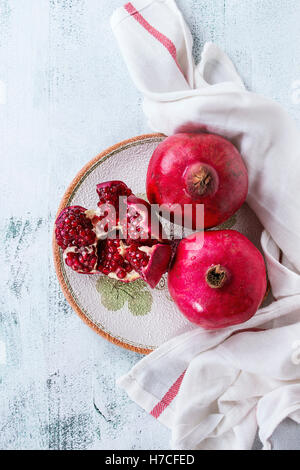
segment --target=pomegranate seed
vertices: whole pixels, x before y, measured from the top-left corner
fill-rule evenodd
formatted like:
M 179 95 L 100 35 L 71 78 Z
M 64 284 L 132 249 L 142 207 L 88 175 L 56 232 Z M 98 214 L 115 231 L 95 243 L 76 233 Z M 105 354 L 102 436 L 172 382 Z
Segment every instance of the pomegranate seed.
M 126 274 L 126 271 L 122 269 L 120 269 L 117 273 L 117 277 L 121 279 L 125 278 Z

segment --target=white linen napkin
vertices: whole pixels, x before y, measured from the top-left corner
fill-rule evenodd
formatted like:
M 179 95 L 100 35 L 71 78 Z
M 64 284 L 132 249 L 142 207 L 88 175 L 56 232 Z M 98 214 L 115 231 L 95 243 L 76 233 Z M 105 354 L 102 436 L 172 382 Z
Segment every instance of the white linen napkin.
M 217 133 L 231 140 L 240 151 L 247 166 L 249 177 L 249 193 L 247 201 L 265 227 L 261 240 L 275 303 L 261 310 L 244 325 L 211 332 L 197 329 L 174 338 L 140 361 L 119 383 L 137 403 L 171 429 L 173 447 L 179 449 L 251 449 L 257 427 L 265 449 L 271 448 L 270 437 L 280 422 L 288 416 L 300 424 L 300 133 L 294 122 L 282 107 L 270 100 L 246 90 L 242 81 L 227 55 L 212 43 L 205 44 L 200 63 L 195 67 L 192 55 L 192 40 L 190 32 L 174 0 L 135 0 L 114 12 L 111 21 L 112 27 L 134 83 L 144 96 L 144 110 L 152 129 L 169 135 L 181 131 L 207 131 Z

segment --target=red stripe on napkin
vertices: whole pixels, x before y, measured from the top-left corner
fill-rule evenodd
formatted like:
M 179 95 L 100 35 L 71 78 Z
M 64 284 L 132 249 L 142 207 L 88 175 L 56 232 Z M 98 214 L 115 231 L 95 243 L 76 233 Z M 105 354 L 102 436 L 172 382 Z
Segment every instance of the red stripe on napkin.
M 176 396 L 180 387 L 181 384 L 186 371 L 184 371 L 173 384 L 166 393 L 161 400 L 152 410 L 150 414 L 156 418 L 158 418 L 161 414 L 170 404 Z
M 173 42 L 167 37 L 161 33 L 155 28 L 150 24 L 148 22 L 134 6 L 131 2 L 128 3 L 123 6 L 127 12 L 139 23 L 155 38 L 168 50 L 170 54 L 173 58 L 179 69 L 182 72 L 180 67 L 177 61 L 177 53 L 176 48 Z

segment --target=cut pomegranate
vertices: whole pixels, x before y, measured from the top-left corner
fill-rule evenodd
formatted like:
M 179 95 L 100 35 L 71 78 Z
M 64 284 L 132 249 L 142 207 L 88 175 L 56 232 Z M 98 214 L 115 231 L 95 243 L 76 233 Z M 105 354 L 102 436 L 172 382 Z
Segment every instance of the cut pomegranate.
M 136 243 L 146 245 L 152 245 L 163 240 L 163 230 L 158 218 L 153 214 L 151 214 L 151 205 L 146 201 L 131 194 L 127 199 L 127 205 L 126 220 L 120 221 L 123 233 L 127 235 L 127 244 Z
M 105 203 L 99 206 L 96 210 L 88 210 L 86 213 L 87 217 L 89 217 L 94 228 L 96 234 L 96 238 L 99 239 L 107 238 L 108 236 L 112 237 L 112 232 L 116 233 L 116 231 L 118 228 L 118 218 L 116 210 L 111 204 Z
M 140 277 L 138 273 L 134 271 L 133 267 L 131 265 L 124 257 L 126 249 L 122 241 L 118 239 L 109 239 L 105 240 L 100 240 L 98 246 L 98 254 L 99 258 L 98 265 L 98 271 L 112 278 L 126 282 L 130 282 L 139 278 Z
M 58 245 L 65 250 L 63 254 L 66 264 L 74 270 L 80 273 L 91 274 L 96 272 L 97 262 L 96 244 L 97 244 L 95 231 L 94 230 L 93 225 L 89 217 L 87 217 L 87 210 L 80 206 L 71 206 L 64 208 L 57 219 L 55 232 Z
M 123 282 L 130 282 L 141 277 L 153 288 L 158 283 L 161 277 L 168 267 L 171 256 L 171 248 L 168 242 L 162 240 L 163 233 L 161 225 L 157 217 L 151 215 L 151 207 L 149 203 L 133 195 L 131 190 L 122 181 L 111 181 L 97 185 L 97 191 L 99 198 L 98 208 L 94 210 L 87 210 L 79 206 L 68 207 L 63 210 L 56 221 L 56 236 L 58 244 L 64 249 L 64 258 L 67 265 L 77 272 L 90 274 L 101 273 Z M 120 204 L 119 197 L 124 197 Z
M 167 270 L 169 265 L 171 254 L 171 249 L 170 245 L 165 244 L 156 244 L 150 247 L 148 246 L 142 246 L 132 245 L 127 249 L 126 258 L 134 269 L 139 273 L 142 279 L 143 279 L 153 288 L 157 285 L 163 275 Z
M 62 211 L 56 221 L 56 231 L 55 229 L 57 243 L 61 248 L 65 249 L 72 246 L 80 247 L 90 245 L 95 242 L 96 236 L 90 219 L 86 217 L 86 209 L 80 206 L 69 206 Z
M 104 204 L 110 204 L 115 207 L 118 211 L 119 199 L 121 196 L 126 197 L 130 196 L 133 192 L 127 186 L 124 182 L 115 180 L 117 181 L 112 181 L 101 183 L 96 186 L 97 193 L 99 197 L 98 207 Z
M 65 250 L 63 255 L 65 260 L 66 264 L 74 270 L 79 273 L 90 274 L 95 274 L 97 271 L 97 255 L 95 246 L 87 246 L 79 248 L 75 247 L 70 247 Z
M 148 202 L 131 194 L 131 190 L 126 187 L 124 183 L 122 187 L 119 181 L 111 181 L 112 188 L 108 189 L 108 183 L 103 183 L 97 186 L 98 190 L 101 185 L 101 197 L 96 210 L 91 210 L 86 213 L 90 217 L 95 228 L 97 238 L 105 238 L 109 235 L 114 238 L 116 235 L 116 231 L 121 231 L 122 236 L 128 245 L 135 243 L 139 244 L 152 245 L 163 239 L 163 232 L 162 227 L 156 215 L 151 213 L 151 207 Z M 105 199 L 107 193 L 107 200 Z M 114 231 L 114 234 L 110 233 Z

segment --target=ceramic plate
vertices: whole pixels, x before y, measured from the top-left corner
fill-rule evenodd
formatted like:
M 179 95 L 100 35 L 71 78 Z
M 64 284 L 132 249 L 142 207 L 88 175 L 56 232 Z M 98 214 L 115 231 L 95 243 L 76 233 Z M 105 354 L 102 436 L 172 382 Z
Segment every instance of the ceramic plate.
M 63 292 L 71 306 L 82 319 L 99 334 L 116 344 L 144 354 L 148 353 L 164 342 L 179 334 L 195 328 L 193 324 L 189 323 L 180 313 L 171 299 L 167 287 L 166 274 L 161 280 L 158 286 L 153 290 L 141 280 L 126 284 L 101 275 L 84 275 L 76 273 L 65 265 L 62 258 L 62 252 L 56 243 L 54 238 L 53 243 L 55 267 Z M 96 184 L 110 180 L 123 180 L 137 195 L 145 197 L 145 177 L 149 160 L 155 148 L 165 137 L 160 134 L 152 134 L 135 137 L 122 142 L 106 150 L 92 160 L 83 168 L 72 182 L 63 197 L 58 212 L 68 205 L 79 205 L 89 208 L 94 208 L 97 204 Z M 229 228 L 236 229 L 243 233 L 260 249 L 260 238 L 262 227 L 253 213 L 246 204 L 221 228 Z

